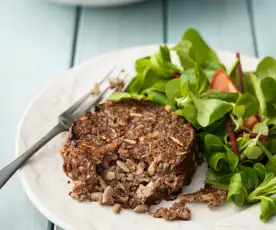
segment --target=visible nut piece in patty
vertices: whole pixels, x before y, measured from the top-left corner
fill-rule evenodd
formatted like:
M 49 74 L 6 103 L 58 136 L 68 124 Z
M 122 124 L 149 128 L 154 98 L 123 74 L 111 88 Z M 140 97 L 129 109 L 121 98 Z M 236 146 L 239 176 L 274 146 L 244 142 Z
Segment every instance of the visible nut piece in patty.
M 193 201 L 199 202 L 203 202 L 208 203 L 209 208 L 210 207 L 214 207 L 218 206 L 224 202 L 226 198 L 227 194 L 227 190 L 223 189 L 215 188 L 208 185 L 206 187 L 194 193 L 182 195 L 180 198 L 182 201 L 189 202 L 195 202 Z
M 109 181 L 115 179 L 116 177 L 115 173 L 110 171 L 111 172 L 107 172 L 105 176 L 105 179 Z
M 121 209 L 121 205 L 117 203 L 113 206 L 112 210 L 113 208 L 113 212 L 117 214 L 120 213 Z
M 163 218 L 167 220 L 190 220 L 191 216 L 190 210 L 189 209 L 185 204 L 185 202 L 181 201 L 180 202 L 174 203 L 171 207 L 167 208 L 161 208 L 156 211 L 153 216 L 156 218 Z
M 191 125 L 182 118 L 174 115 L 172 111 L 149 101 L 123 100 L 118 102 L 108 101 L 96 107 L 94 111 L 87 112 L 74 122 L 67 140 L 61 151 L 64 162 L 63 167 L 65 173 L 72 180 L 73 188 L 71 196 L 78 200 L 85 200 L 98 201 L 102 204 L 109 205 L 119 204 L 124 208 L 129 208 L 141 212 L 142 207 L 148 207 L 153 204 L 159 203 L 162 199 L 170 199 L 180 193 L 183 186 L 190 183 L 197 166 L 197 147 L 195 139 L 195 132 Z
M 148 206 L 144 205 L 137 205 L 133 210 L 134 212 L 139 213 L 144 213 L 148 211 Z
M 116 161 L 118 167 L 122 169 L 124 172 L 129 173 L 130 171 L 130 170 L 124 162 L 117 160 L 119 161 Z
M 104 191 L 103 195 L 102 202 L 103 203 L 105 204 L 109 202 L 112 197 L 114 193 L 114 191 L 112 187 L 110 186 L 108 186 Z
M 91 193 L 90 199 L 92 200 L 90 201 L 97 201 L 101 203 L 102 202 L 103 194 L 102 192 L 94 192 L 96 193 Z

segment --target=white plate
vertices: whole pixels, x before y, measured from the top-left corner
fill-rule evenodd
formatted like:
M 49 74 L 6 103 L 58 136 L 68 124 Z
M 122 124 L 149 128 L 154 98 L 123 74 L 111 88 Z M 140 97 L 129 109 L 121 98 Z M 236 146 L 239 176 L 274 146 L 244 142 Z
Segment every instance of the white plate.
M 70 198 L 68 194 L 72 185 L 67 184 L 67 179 L 62 170 L 62 160 L 59 153 L 59 150 L 65 138 L 66 133 L 57 137 L 39 151 L 27 164 L 24 168 L 20 170 L 20 175 L 23 186 L 30 199 L 39 210 L 50 220 L 60 226 L 68 230 L 130 230 L 158 230 L 162 229 L 171 230 L 181 230 L 185 229 L 202 230 L 273 230 L 276 223 L 276 219 L 272 219 L 268 224 L 261 223 L 259 219 L 259 205 L 254 206 L 247 209 L 240 209 L 231 204 L 228 204 L 214 210 L 209 210 L 205 204 L 195 204 L 189 205 L 192 211 L 192 220 L 187 222 L 183 221 L 168 222 L 161 219 L 155 219 L 148 215 L 140 215 L 127 210 L 123 210 L 120 215 L 113 214 L 110 207 L 104 207 L 94 203 L 82 202 L 78 202 Z M 149 46 L 137 47 L 114 52 L 91 60 L 72 69 L 62 76 L 33 101 L 27 110 L 20 124 L 18 132 L 16 147 L 16 156 L 18 156 L 27 149 L 55 125 L 57 121 L 57 116 L 82 95 L 90 89 L 93 83 L 100 80 L 108 70 L 110 70 L 114 65 L 126 67 L 127 70 L 133 70 L 135 60 L 140 57 L 152 54 L 158 49 L 158 45 L 151 45 Z M 202 186 L 205 172 L 204 165 L 197 172 L 191 186 L 187 187 L 185 191 L 193 191 Z M 242 62 L 244 70 L 255 70 L 258 60 L 252 57 L 242 56 Z M 220 59 L 228 68 L 232 64 L 235 58 L 235 54 L 228 52 L 218 52 Z

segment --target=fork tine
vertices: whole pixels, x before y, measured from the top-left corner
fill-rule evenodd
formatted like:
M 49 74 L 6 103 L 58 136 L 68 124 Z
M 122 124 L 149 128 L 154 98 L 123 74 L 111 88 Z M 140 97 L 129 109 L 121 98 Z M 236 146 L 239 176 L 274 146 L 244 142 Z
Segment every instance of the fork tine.
M 106 99 L 107 98 L 113 94 L 114 93 L 115 93 L 118 88 L 119 87 L 112 88 L 112 89 L 108 87 L 109 88 L 104 89 L 102 93 L 100 94 L 102 95 L 98 95 L 97 94 L 98 98 L 93 100 L 93 102 L 89 104 L 86 108 L 82 109 L 78 115 L 77 113 L 77 117 L 81 116 L 83 112 L 88 110 L 90 109 L 97 104 L 100 103 L 104 102 Z M 129 73 L 126 73 L 123 78 L 120 78 L 120 80 L 125 81 L 129 75 Z M 119 78 L 119 75 L 123 72 L 119 71 L 121 72 L 117 75 L 117 78 Z
M 100 94 L 93 98 L 94 99 L 85 105 L 82 105 L 82 107 L 79 111 L 74 114 L 74 116 L 78 118 L 79 117 L 86 111 L 87 111 L 93 107 L 94 106 L 98 104 L 103 103 L 106 99 L 107 98 L 114 93 L 117 89 L 116 87 L 114 88 L 107 87 Z
M 115 65 L 105 76 L 100 82 L 99 84 L 101 84 L 107 79 L 108 79 L 109 76 L 113 73 L 116 68 Z
M 76 102 L 64 112 L 67 113 L 72 113 L 77 109 L 78 109 L 81 104 L 90 96 L 91 96 L 92 92 L 90 91 L 87 93 Z M 113 67 L 104 77 L 100 82 L 99 85 L 100 85 L 105 81 L 106 81 L 111 74 L 112 74 L 116 67 Z
M 101 94 L 94 97 L 92 101 L 88 101 L 86 104 L 81 106 L 82 108 L 78 112 L 73 115 L 77 117 L 78 117 L 82 115 L 82 113 L 90 109 L 97 104 L 101 103 L 107 99 L 105 98 L 107 98 L 112 94 L 119 88 L 117 87 L 113 88 L 107 87 L 101 93 Z M 127 78 L 128 74 L 127 72 L 126 74 L 124 74 L 123 78 L 121 78 L 119 79 L 124 81 Z M 117 78 L 119 78 L 118 76 L 122 74 L 120 72 L 117 76 Z
M 130 80 L 129 82 L 125 82 L 130 74 L 131 73 L 127 73 L 124 78 L 123 80 L 125 84 L 124 85 L 122 89 L 122 91 L 125 91 L 130 83 Z
M 86 95 L 82 98 L 75 104 L 72 106 L 71 107 L 69 111 L 69 109 L 64 113 L 69 113 L 75 117 L 77 118 L 83 114 L 83 112 L 84 112 L 90 109 L 95 105 L 102 102 L 108 97 L 115 92 L 118 88 L 116 87 L 112 89 L 109 86 L 103 90 L 102 91 L 100 94 L 94 96 L 89 99 L 89 97 L 85 97 L 88 95 Z M 121 80 L 123 81 L 127 80 L 126 79 L 129 75 L 129 73 L 126 73 L 121 70 L 117 75 L 116 78 Z M 107 79 L 111 76 L 116 68 L 113 68 L 103 79 L 100 83 L 101 84 Z M 124 75 L 121 79 L 120 75 L 122 75 L 124 72 Z M 87 94 L 91 95 L 91 92 Z M 71 108 L 74 107 L 73 109 Z
M 130 74 L 131 73 L 125 73 L 124 77 L 120 80 L 122 80 L 125 81 Z
M 94 106 L 101 102 L 103 98 L 104 98 L 107 93 L 107 92 L 111 90 L 109 87 L 106 88 L 101 92 L 102 93 L 93 98 L 94 99 L 90 102 L 88 103 L 87 101 L 86 105 L 82 105 L 82 109 L 81 107 L 78 112 L 77 110 L 74 114 L 74 116 L 76 119 L 81 116 L 84 112 L 89 110 L 90 109 Z
M 122 80 L 125 84 L 122 89 L 123 89 L 124 92 L 124 88 L 127 87 L 127 86 L 129 83 L 130 82 L 126 83 L 125 82 L 125 81 L 130 74 L 131 73 L 125 73 L 124 71 L 120 71 L 117 75 L 116 78 Z M 101 103 L 105 101 L 105 98 L 107 98 L 113 94 L 115 92 L 117 92 L 115 91 L 119 89 L 116 86 L 114 89 L 113 87 L 110 91 L 109 89 L 109 92 L 106 92 L 103 98 L 99 103 Z M 124 76 L 121 78 L 120 79 L 120 74 L 121 76 L 124 72 Z
M 70 107 L 64 112 L 72 113 L 88 98 L 91 94 L 91 92 L 89 92 L 87 93 L 76 102 Z

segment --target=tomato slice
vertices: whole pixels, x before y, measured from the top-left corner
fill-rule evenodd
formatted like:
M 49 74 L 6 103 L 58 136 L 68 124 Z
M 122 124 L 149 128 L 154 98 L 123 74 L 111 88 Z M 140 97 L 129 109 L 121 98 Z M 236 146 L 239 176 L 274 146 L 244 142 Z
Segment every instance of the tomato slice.
M 250 117 L 244 119 L 244 126 L 249 129 L 252 130 L 254 126 L 258 123 L 259 123 L 259 121 L 257 117 L 257 116 L 254 115 Z
M 217 91 L 222 93 L 231 92 L 239 92 L 238 88 L 233 81 L 225 72 L 222 68 L 219 68 L 214 74 L 211 81 L 211 88 Z M 249 129 L 253 129 L 254 126 L 259 122 L 258 118 L 254 115 L 252 116 L 244 119 L 244 126 Z
M 211 81 L 211 88 L 216 90 L 216 91 L 224 93 L 225 92 L 239 92 L 237 87 L 233 81 L 225 72 L 222 68 L 219 68 L 214 74 Z

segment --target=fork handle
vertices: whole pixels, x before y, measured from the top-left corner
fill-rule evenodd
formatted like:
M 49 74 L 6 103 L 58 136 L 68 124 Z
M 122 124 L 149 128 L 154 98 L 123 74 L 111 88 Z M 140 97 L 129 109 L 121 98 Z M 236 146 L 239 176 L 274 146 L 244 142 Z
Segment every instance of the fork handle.
M 28 150 L 20 156 L 6 166 L 2 169 L 0 171 L 0 190 L 4 185 L 13 175 L 21 166 L 23 166 L 26 161 L 31 157 L 42 147 L 52 139 L 59 134 L 64 131 L 64 127 L 62 125 L 58 124 L 48 133 L 48 134 L 43 137 L 37 142 Z

